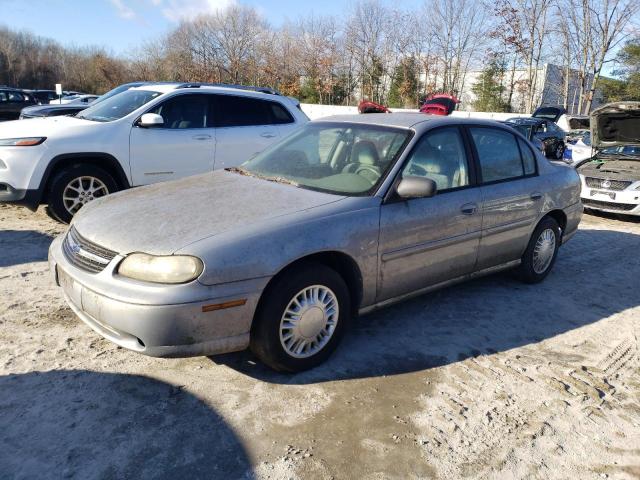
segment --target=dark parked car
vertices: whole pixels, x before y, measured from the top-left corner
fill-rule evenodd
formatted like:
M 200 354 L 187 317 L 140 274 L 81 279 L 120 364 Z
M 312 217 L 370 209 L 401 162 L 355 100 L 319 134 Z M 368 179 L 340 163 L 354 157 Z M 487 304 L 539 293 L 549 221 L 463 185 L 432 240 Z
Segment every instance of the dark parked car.
M 543 142 L 544 148 L 543 152 L 547 158 L 558 160 L 562 160 L 565 147 L 566 137 L 566 133 L 553 122 L 542 118 L 526 117 L 516 117 L 505 120 L 507 123 L 512 125 L 517 128 L 531 128 L 528 136 L 529 140 L 538 139 Z
M 52 100 L 58 99 L 58 95 L 57 95 L 55 90 L 27 90 L 28 93 L 32 95 L 35 99 L 36 103 L 40 105 L 44 104 L 48 104 Z
M 523 124 L 517 124 L 510 122 L 506 121 L 502 121 L 502 123 L 516 130 L 526 138 L 530 140 L 532 144 L 534 144 L 538 151 L 540 151 L 544 156 L 545 152 L 545 147 L 543 142 L 533 134 L 533 129 L 531 125 Z
M 128 89 L 144 85 L 147 82 L 134 82 L 121 85 L 113 89 L 99 97 L 89 104 L 84 102 L 63 104 L 46 104 L 28 107 L 23 109 L 19 118 L 22 119 L 44 117 L 68 115 L 74 115 L 84 110 L 90 105 L 94 105 L 99 102 L 109 98 Z
M 17 89 L 6 87 L 0 87 L 0 120 L 10 120 L 17 119 L 21 111 L 25 106 L 29 106 L 35 103 L 34 99 L 29 94 Z

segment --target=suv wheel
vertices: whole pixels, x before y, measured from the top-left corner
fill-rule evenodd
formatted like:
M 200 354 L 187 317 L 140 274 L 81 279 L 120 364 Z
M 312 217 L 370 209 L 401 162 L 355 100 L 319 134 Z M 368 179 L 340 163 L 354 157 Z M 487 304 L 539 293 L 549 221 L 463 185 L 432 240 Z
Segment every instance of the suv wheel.
M 537 283 L 542 281 L 549 273 L 556 259 L 561 240 L 561 230 L 557 222 L 552 217 L 545 217 L 540 222 L 534 231 L 516 272 L 519 278 L 526 283 Z
M 118 185 L 112 176 L 101 168 L 91 165 L 74 165 L 63 170 L 56 175 L 51 182 L 47 197 L 48 201 L 47 213 L 53 218 L 64 223 L 69 223 L 74 215 L 86 204 L 95 199 L 109 194 L 118 190 Z
M 326 360 L 337 346 L 344 333 L 350 314 L 350 297 L 348 289 L 343 279 L 338 273 L 322 264 L 308 263 L 297 267 L 285 273 L 266 290 L 252 327 L 250 345 L 253 352 L 261 361 L 276 370 L 294 372 L 306 370 L 314 367 Z

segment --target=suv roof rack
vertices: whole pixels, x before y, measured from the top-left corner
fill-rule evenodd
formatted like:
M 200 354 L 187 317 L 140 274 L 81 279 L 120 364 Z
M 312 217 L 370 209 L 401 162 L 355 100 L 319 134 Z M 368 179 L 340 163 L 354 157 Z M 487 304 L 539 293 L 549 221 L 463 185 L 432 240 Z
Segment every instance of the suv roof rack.
M 271 88 L 266 87 L 252 86 L 232 84 L 218 83 L 211 83 L 193 82 L 188 83 L 184 83 L 177 86 L 176 89 L 183 88 L 199 88 L 203 86 L 207 86 L 229 88 L 252 91 L 268 94 L 275 95 L 283 95 L 279 92 Z

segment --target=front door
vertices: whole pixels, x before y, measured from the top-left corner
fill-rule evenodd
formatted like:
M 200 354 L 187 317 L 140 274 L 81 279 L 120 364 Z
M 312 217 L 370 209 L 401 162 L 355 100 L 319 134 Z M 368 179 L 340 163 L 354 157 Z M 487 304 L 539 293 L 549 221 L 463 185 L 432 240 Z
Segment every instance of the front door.
M 422 176 L 430 178 L 436 182 L 438 190 L 435 196 L 428 198 L 397 200 L 384 204 L 381 209 L 379 253 L 380 251 L 380 264 L 377 302 L 391 298 L 470 273 L 475 266 L 481 232 L 480 191 L 474 184 L 467 152 L 458 127 L 446 127 L 427 132 L 414 148 L 402 172 L 401 176 Z
M 482 269 L 502 264 L 519 259 L 524 252 L 535 223 L 540 216 L 543 198 L 541 181 L 538 175 L 534 153 L 527 144 L 506 130 L 488 127 L 471 127 L 469 131 L 476 149 L 480 170 L 483 218 L 482 237 L 478 259 L 477 269 Z
M 154 108 L 149 113 L 155 113 L 163 117 L 164 122 L 163 126 L 146 128 L 133 125 L 130 136 L 130 156 L 133 185 L 141 185 L 176 179 L 187 176 L 212 171 L 215 157 L 216 133 L 210 122 L 210 94 L 184 94 L 172 97 Z

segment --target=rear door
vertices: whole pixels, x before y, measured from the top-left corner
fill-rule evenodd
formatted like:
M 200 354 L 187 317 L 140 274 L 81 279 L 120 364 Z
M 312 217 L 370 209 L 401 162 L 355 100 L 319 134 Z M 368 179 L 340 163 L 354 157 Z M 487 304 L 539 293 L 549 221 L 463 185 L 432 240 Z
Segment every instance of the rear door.
M 211 95 L 201 93 L 178 94 L 153 107 L 148 113 L 155 113 L 163 117 L 165 123 L 160 127 L 145 128 L 133 125 L 130 136 L 130 157 L 133 185 L 141 185 L 180 178 L 213 170 L 215 150 L 215 130 L 211 124 Z
M 215 169 L 221 169 L 239 165 L 252 157 L 280 138 L 278 122 L 274 117 L 272 102 L 245 96 L 221 94 L 215 95 L 213 116 L 216 127 L 216 142 Z
M 519 259 L 525 250 L 529 237 L 542 209 L 543 187 L 537 172 L 537 165 L 533 152 L 526 143 L 509 131 L 492 127 L 475 126 L 468 129 L 479 165 L 479 178 L 482 183 L 480 190 L 482 198 L 482 236 L 478 258 L 477 269 L 483 269 Z
M 410 154 L 401 174 L 403 176 L 422 176 L 430 178 L 436 182 L 438 190 L 434 197 L 403 200 L 398 199 L 382 205 L 380 224 L 380 271 L 378 285 L 378 302 L 470 273 L 475 267 L 481 233 L 480 192 L 475 183 L 470 152 L 466 149 L 461 130 L 456 126 L 435 129 L 425 133 Z

